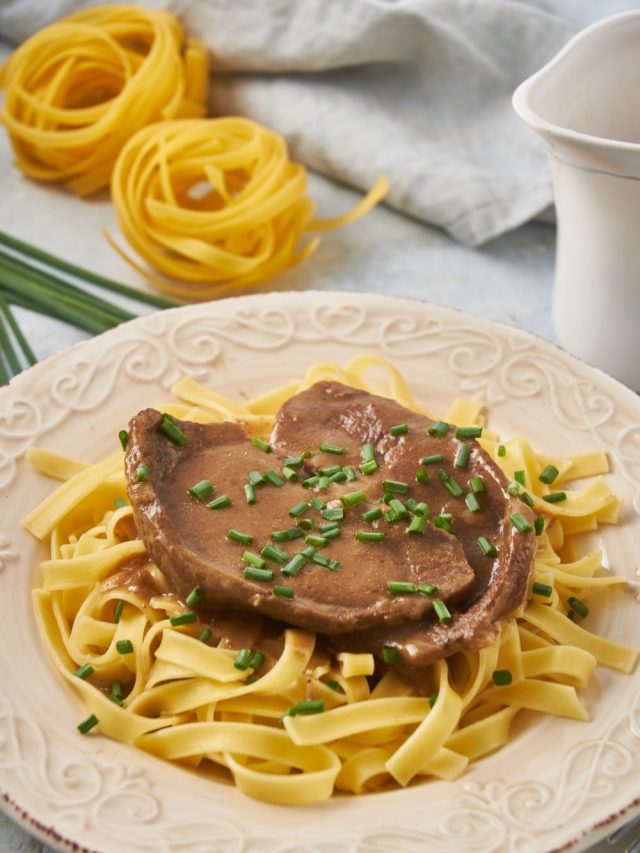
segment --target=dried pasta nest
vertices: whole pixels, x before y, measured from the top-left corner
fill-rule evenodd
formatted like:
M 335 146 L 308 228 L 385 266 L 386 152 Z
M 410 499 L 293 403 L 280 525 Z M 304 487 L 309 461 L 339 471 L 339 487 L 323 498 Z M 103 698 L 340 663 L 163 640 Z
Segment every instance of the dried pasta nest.
M 0 83 L 6 99 L 0 117 L 9 132 L 18 168 L 37 180 L 63 182 L 76 194 L 86 196 L 108 185 L 115 160 L 126 141 L 142 127 L 162 119 L 204 116 L 208 82 L 207 53 L 203 43 L 185 38 L 177 20 L 167 12 L 146 10 L 135 5 L 115 5 L 91 8 L 69 16 L 41 30 L 22 44 L 10 57 L 0 71 Z
M 120 226 L 131 247 L 161 276 L 151 274 L 123 252 L 124 258 L 163 291 L 187 299 L 209 298 L 231 288 L 258 284 L 308 256 L 318 243 L 317 237 L 300 246 L 301 238 L 309 232 L 319 232 L 348 223 L 368 211 L 387 193 L 387 180 L 381 177 L 357 206 L 342 216 L 328 220 L 313 218 L 315 206 L 307 194 L 307 177 L 305 167 L 289 159 L 286 142 L 279 134 L 245 118 L 229 117 L 225 118 L 162 122 L 142 129 L 124 147 L 114 169 L 110 190 Z

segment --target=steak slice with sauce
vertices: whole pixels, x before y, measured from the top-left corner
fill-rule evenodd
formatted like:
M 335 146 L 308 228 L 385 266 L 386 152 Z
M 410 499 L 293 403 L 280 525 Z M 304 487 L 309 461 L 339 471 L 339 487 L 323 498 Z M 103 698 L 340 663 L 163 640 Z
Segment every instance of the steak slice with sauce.
M 457 539 L 429 524 L 422 536 L 405 534 L 406 522 L 390 528 L 384 542 L 368 543 L 356 541 L 356 530 L 373 528 L 361 521 L 362 512 L 379 504 L 380 478 L 361 478 L 348 486 L 336 484 L 317 495 L 296 482 L 256 487 L 256 504 L 247 505 L 244 489 L 250 471 L 282 470 L 284 456 L 264 452 L 253 445 L 239 423 L 205 424 L 176 422 L 187 440 L 184 446 L 174 444 L 161 429 L 162 414 L 149 408 L 131 420 L 125 462 L 128 491 L 138 532 L 172 589 L 184 599 L 195 586 L 205 595 L 201 603 L 216 608 L 251 611 L 325 634 L 415 624 L 432 610 L 434 598 L 428 595 L 390 596 L 387 586 L 389 580 L 438 586 L 440 597 L 451 605 L 467 598 L 474 588 L 475 576 Z M 309 560 L 293 578 L 282 574 L 282 565 L 269 558 L 266 567 L 273 571 L 273 580 L 258 580 L 245 577 L 244 551 L 258 554 L 267 544 L 277 545 L 290 559 L 306 547 L 301 529 L 299 538 L 287 543 L 273 543 L 272 532 L 295 527 L 297 519 L 288 510 L 319 495 L 330 508 L 341 508 L 340 495 L 362 488 L 365 499 L 356 506 L 344 509 L 345 520 L 340 523 L 340 535 L 315 551 L 322 558 L 340 561 L 337 571 Z M 188 489 L 205 478 L 214 483 L 215 493 L 203 502 L 189 495 Z M 243 545 L 226 537 L 230 528 L 252 535 L 252 543 Z M 303 516 L 314 521 L 314 535 L 324 520 L 319 509 L 310 506 Z M 231 505 L 220 509 L 208 509 L 208 500 L 224 495 L 229 497 Z M 276 585 L 294 590 L 292 599 L 275 594 Z M 323 466 L 337 459 L 321 453 Z M 139 478 L 140 465 L 146 465 L 146 477 Z
M 475 440 L 467 440 L 471 449 L 466 468 L 456 469 L 455 460 L 461 444 L 452 428 L 444 438 L 427 436 L 426 431 L 433 423 L 423 416 L 409 411 L 393 400 L 376 396 L 335 382 L 322 382 L 288 400 L 280 410 L 272 435 L 273 445 L 292 453 L 294 448 L 315 447 L 319 433 L 324 440 L 345 447 L 348 456 L 356 455 L 365 442 L 373 443 L 383 477 L 413 483 L 412 492 L 418 500 L 427 500 L 431 509 L 431 518 L 440 513 L 451 513 L 455 533 L 475 574 L 474 588 L 466 601 L 451 609 L 453 618 L 451 624 L 442 624 L 432 612 L 421 624 L 342 634 L 333 638 L 333 645 L 344 650 L 380 653 L 384 645 L 395 647 L 405 668 L 420 668 L 460 650 L 475 651 L 494 641 L 500 623 L 519 609 L 526 599 L 536 546 L 534 532 L 520 533 L 508 519 L 516 511 L 533 528 L 534 514 L 519 498 L 507 495 L 507 478 Z M 473 513 L 462 499 L 451 496 L 438 476 L 441 470 L 466 486 L 472 476 L 482 477 L 485 490 L 477 495 L 482 510 Z M 431 475 L 429 483 L 424 485 L 415 483 L 415 472 L 422 458 L 442 454 L 443 462 L 425 466 Z M 485 535 L 498 551 L 495 558 L 486 558 L 476 542 L 480 535 Z M 410 428 L 404 437 L 393 438 L 388 430 L 401 422 Z

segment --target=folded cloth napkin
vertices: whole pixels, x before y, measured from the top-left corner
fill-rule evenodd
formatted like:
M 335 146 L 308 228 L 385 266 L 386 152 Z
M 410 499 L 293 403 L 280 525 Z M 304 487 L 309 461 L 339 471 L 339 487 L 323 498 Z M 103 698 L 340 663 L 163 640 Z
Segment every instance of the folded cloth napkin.
M 188 32 L 207 43 L 212 57 L 212 110 L 215 115 L 242 114 L 273 128 L 287 137 L 292 156 L 312 169 L 365 191 L 381 173 L 388 176 L 391 186 L 387 202 L 399 210 L 441 227 L 467 245 L 476 246 L 528 220 L 552 203 L 552 190 L 542 144 L 512 113 L 511 93 L 522 80 L 545 63 L 577 28 L 574 22 L 555 15 L 551 0 L 315 0 L 167 0 L 142 4 L 175 12 Z M 0 34 L 18 41 L 57 17 L 90 4 L 79 0 L 0 0 Z

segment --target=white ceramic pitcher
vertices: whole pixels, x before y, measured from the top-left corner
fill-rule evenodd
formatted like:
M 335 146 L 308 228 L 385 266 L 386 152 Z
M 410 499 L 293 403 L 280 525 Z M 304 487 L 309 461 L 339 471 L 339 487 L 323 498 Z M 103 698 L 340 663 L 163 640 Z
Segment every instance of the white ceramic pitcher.
M 546 141 L 550 153 L 558 224 L 557 258 L 553 299 L 553 322 L 558 341 L 564 348 L 613 375 L 634 389 L 640 391 L 640 11 L 610 17 L 582 31 L 548 64 L 518 87 L 512 100 L 517 114 Z

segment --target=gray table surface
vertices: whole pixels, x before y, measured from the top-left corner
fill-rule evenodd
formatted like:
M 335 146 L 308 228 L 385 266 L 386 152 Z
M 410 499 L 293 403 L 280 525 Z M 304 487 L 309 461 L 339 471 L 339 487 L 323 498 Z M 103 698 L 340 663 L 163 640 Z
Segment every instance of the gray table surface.
M 430 301 L 462 309 L 472 314 L 522 328 L 553 341 L 550 308 L 556 232 L 552 226 L 532 222 L 475 251 L 459 245 L 439 231 L 380 206 L 357 224 L 325 236 L 317 253 L 299 268 L 289 271 L 268 285 L 275 290 L 313 289 L 378 293 Z M 114 252 L 101 233 L 104 228 L 117 235 L 114 213 L 106 197 L 83 202 L 60 190 L 25 180 L 11 165 L 11 152 L 4 134 L 0 138 L 0 175 L 3 181 L 0 202 L 0 230 L 26 240 L 75 263 L 134 286 L 147 288 L 139 276 Z M 25 333 L 40 359 L 86 337 L 84 333 L 54 320 L 23 311 L 16 311 Z M 350 207 L 358 199 L 357 193 L 312 175 L 309 187 L 322 215 L 331 215 Z M 9 818 L 0 814 L 0 852 L 21 853 L 50 850 L 28 835 Z M 597 848 L 612 853 L 625 847 L 602 845 Z

